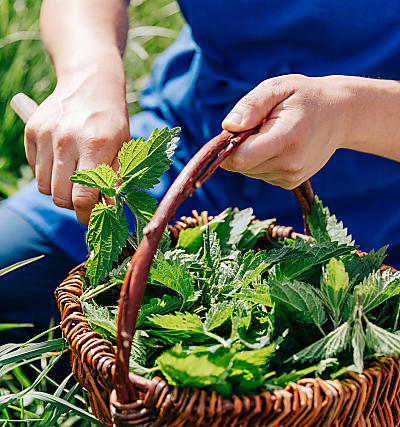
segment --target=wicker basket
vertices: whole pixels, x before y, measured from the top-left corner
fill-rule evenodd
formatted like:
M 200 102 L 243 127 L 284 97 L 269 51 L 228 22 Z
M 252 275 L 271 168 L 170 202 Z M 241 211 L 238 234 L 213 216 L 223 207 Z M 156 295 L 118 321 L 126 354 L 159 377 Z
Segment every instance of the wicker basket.
M 234 135 L 226 132 L 213 139 L 198 152 L 180 174 L 160 204 L 155 215 L 144 231 L 144 237 L 136 252 L 128 269 L 121 292 L 119 305 L 117 347 L 116 352 L 111 343 L 92 330 L 83 314 L 79 299 L 85 277 L 84 265 L 77 266 L 55 291 L 61 315 L 61 327 L 71 349 L 71 365 L 74 376 L 79 383 L 87 389 L 91 407 L 96 417 L 106 425 L 125 426 L 321 426 L 396 426 L 400 424 L 400 358 L 382 358 L 368 359 L 366 368 L 361 375 L 350 372 L 341 380 L 303 379 L 273 393 L 265 392 L 258 395 L 224 398 L 215 392 L 209 393 L 200 389 L 172 387 L 158 377 L 149 380 L 129 372 L 129 356 L 137 315 L 145 288 L 151 263 L 164 229 L 180 203 L 206 180 L 235 146 L 246 138 L 257 129 Z M 292 191 L 304 214 L 309 213 L 313 198 L 311 187 L 308 182 Z M 299 236 L 291 227 L 274 226 L 270 227 L 266 236 L 270 241 Z M 175 238 L 181 229 L 196 225 L 200 217 L 195 211 L 193 219 L 184 217 L 169 229 Z M 208 221 L 207 213 L 202 213 L 204 222 Z M 129 255 L 129 250 L 125 250 L 125 256 Z

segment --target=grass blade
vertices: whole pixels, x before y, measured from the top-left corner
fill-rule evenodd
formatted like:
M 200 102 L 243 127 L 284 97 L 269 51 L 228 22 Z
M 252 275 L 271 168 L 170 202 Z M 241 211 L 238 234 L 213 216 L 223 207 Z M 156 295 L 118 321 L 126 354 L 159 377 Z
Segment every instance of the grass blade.
M 35 257 L 25 260 L 18 262 L 10 266 L 4 268 L 0 270 L 0 276 L 4 275 L 12 271 L 28 264 L 35 261 L 40 259 L 44 257 L 44 255 L 40 255 L 40 256 Z
M 52 395 L 47 393 L 33 391 L 29 393 L 29 396 L 49 403 L 55 406 L 64 410 L 68 410 L 84 419 L 93 423 L 97 425 L 104 425 L 92 415 L 86 411 L 72 404 L 66 400 Z

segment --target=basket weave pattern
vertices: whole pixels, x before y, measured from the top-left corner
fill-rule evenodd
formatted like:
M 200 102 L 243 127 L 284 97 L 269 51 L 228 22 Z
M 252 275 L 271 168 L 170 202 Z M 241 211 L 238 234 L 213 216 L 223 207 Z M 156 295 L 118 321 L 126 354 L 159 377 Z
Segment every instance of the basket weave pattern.
M 144 236 L 129 266 L 121 291 L 119 303 L 117 343 L 116 348 L 98 333 L 93 331 L 82 313 L 80 298 L 85 277 L 84 265 L 78 266 L 55 292 L 62 318 L 61 327 L 71 349 L 71 367 L 76 380 L 87 389 L 92 410 L 96 417 L 108 426 L 219 426 L 377 426 L 400 426 L 400 358 L 370 358 L 362 374 L 348 373 L 343 380 L 304 379 L 290 384 L 283 390 L 262 393 L 258 395 L 224 398 L 216 393 L 197 389 L 172 387 L 160 378 L 149 380 L 129 372 L 129 360 L 132 338 L 135 331 L 136 318 L 145 289 L 152 261 L 165 227 L 179 205 L 208 179 L 220 164 L 238 144 L 242 143 L 248 136 L 257 132 L 256 128 L 237 134 L 224 132 L 206 144 L 188 163 L 165 195 L 151 221 L 143 231 Z M 311 186 L 308 181 L 292 191 L 302 210 L 305 218 L 309 213 L 314 199 Z M 290 227 L 270 226 L 265 240 L 271 241 L 300 236 Z M 180 230 L 196 225 L 201 217 L 196 213 L 192 219 L 183 217 L 170 229 L 172 237 L 176 239 Z M 207 223 L 208 217 L 205 212 L 201 221 Z M 306 235 L 310 234 L 306 223 Z M 391 267 L 381 266 L 381 270 Z
M 138 395 L 136 402 L 125 404 L 118 403 L 112 384 L 113 372 L 115 368 L 115 352 L 111 343 L 92 330 L 83 314 L 80 302 L 85 271 L 82 264 L 57 288 L 55 292 L 62 318 L 61 325 L 64 334 L 71 347 L 71 364 L 74 377 L 88 392 L 90 405 L 96 417 L 106 425 L 131 426 L 147 425 L 160 426 L 345 426 L 400 426 L 400 358 L 377 358 L 369 360 L 368 367 L 359 375 L 350 371 L 343 380 L 325 380 L 310 378 L 288 384 L 286 388 L 272 393 L 265 392 L 255 396 L 224 398 L 214 392 L 208 393 L 203 390 L 172 387 L 158 377 L 149 380 L 130 373 L 130 380 L 134 385 Z M 193 218 L 183 217 L 170 228 L 171 236 L 176 238 L 182 229 L 195 226 L 201 220 L 205 223 L 212 219 L 205 211 L 200 215 L 194 212 Z M 266 236 L 268 241 L 281 240 L 287 237 L 294 238 L 298 235 L 291 227 L 274 225 L 270 227 Z M 381 266 L 382 271 L 389 267 Z

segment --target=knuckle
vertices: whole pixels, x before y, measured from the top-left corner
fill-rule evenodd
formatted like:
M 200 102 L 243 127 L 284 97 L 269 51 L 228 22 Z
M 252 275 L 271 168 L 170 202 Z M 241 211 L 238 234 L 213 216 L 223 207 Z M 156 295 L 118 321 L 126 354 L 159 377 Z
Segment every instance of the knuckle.
M 30 142 L 34 141 L 36 138 L 37 133 L 37 129 L 35 125 L 29 121 L 28 122 L 25 127 L 25 141 L 29 143 Z
M 63 208 L 72 208 L 72 206 L 71 201 L 65 198 L 58 195 L 53 195 L 53 201 L 56 206 Z
M 71 146 L 71 136 L 67 133 L 57 137 L 54 143 L 54 147 L 55 151 L 62 155 L 69 151 Z
M 50 186 L 39 182 L 37 182 L 37 187 L 39 192 L 46 195 L 51 195 L 51 191 Z

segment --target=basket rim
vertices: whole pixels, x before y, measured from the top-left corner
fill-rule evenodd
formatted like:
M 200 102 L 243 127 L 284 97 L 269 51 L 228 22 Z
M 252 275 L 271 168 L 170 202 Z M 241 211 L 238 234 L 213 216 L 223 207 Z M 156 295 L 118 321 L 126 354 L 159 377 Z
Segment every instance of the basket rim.
M 61 315 L 61 329 L 71 349 L 71 364 L 75 379 L 91 393 L 90 403 L 95 414 L 103 423 L 110 425 L 112 419 L 131 410 L 138 409 L 138 402 L 141 402 L 143 415 L 150 416 L 143 410 L 158 407 L 158 411 L 166 410 L 165 402 L 177 399 L 183 393 L 190 393 L 193 397 L 197 393 L 201 402 L 193 402 L 191 409 L 198 412 L 200 405 L 206 409 L 219 407 L 224 413 L 237 412 L 238 407 L 246 408 L 250 415 L 262 406 L 280 408 L 281 415 L 288 416 L 286 409 L 293 396 L 305 387 L 320 391 L 316 394 L 328 396 L 327 389 L 334 389 L 342 395 L 348 394 L 347 388 L 354 389 L 350 394 L 355 403 L 354 388 L 364 388 L 365 379 L 376 375 L 376 370 L 395 369 L 400 374 L 400 358 L 387 356 L 367 358 L 367 365 L 361 375 L 348 370 L 341 380 L 324 380 L 317 378 L 303 378 L 294 383 L 290 383 L 282 390 L 278 389 L 271 392 L 264 392 L 248 396 L 236 396 L 224 397 L 213 391 L 208 391 L 197 388 L 188 388 L 171 386 L 163 379 L 156 377 L 150 380 L 131 372 L 128 379 L 138 392 L 137 401 L 125 404 L 118 403 L 113 385 L 116 361 L 116 352 L 112 343 L 104 338 L 99 332 L 93 331 L 85 317 L 79 298 L 82 294 L 83 283 L 88 281 L 85 275 L 85 262 L 72 269 L 68 277 L 54 290 Z M 309 237 L 294 232 L 293 228 L 273 224 L 267 232 L 269 242 L 294 235 L 305 238 Z M 173 234 L 174 227 L 178 224 L 178 230 L 190 225 L 187 217 L 183 217 L 169 228 Z M 397 270 L 382 263 L 381 271 L 388 269 Z M 362 408 L 356 408 L 354 412 L 361 412 Z M 361 256 L 366 252 L 355 251 Z M 373 411 L 373 405 L 370 404 L 369 412 Z M 202 217 L 197 214 L 197 218 L 205 219 L 202 212 Z M 96 379 L 99 383 L 102 392 L 96 384 Z M 162 402 L 158 401 L 162 394 Z M 313 394 L 311 400 L 316 400 Z

